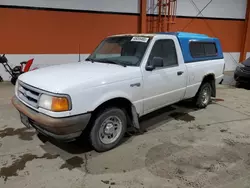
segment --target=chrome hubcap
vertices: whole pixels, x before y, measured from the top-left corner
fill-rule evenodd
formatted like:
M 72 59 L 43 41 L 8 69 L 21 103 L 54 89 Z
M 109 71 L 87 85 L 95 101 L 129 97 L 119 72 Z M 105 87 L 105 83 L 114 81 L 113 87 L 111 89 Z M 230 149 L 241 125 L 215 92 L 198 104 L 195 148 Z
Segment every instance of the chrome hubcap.
M 105 127 L 104 129 L 104 133 L 110 135 L 114 133 L 115 129 L 114 125 L 112 123 L 108 123 Z
M 207 87 L 203 89 L 202 97 L 201 100 L 202 98 L 202 103 L 205 104 L 207 104 L 209 101 L 209 91 L 210 93 L 209 87 L 208 89 Z
M 116 116 L 111 116 L 104 120 L 100 128 L 99 133 L 99 137 L 102 143 L 106 144 L 110 144 L 116 141 L 119 137 L 122 131 L 122 121 Z

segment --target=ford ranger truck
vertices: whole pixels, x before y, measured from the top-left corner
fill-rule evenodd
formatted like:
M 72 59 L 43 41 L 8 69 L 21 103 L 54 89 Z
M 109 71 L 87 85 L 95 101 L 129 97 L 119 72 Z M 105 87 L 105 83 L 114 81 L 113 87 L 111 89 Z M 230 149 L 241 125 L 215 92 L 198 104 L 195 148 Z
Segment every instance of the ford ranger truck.
M 185 99 L 193 99 L 198 108 L 204 108 L 209 104 L 211 97 L 216 97 L 216 85 L 222 80 L 225 67 L 225 63 L 220 42 L 217 38 L 212 38 L 207 35 L 181 32 L 173 33 L 137 34 L 127 34 L 110 36 L 103 40 L 89 57 L 83 61 L 79 62 L 52 66 L 28 72 L 20 76 L 15 87 L 15 95 L 12 99 L 12 103 L 20 113 L 21 121 L 27 128 L 34 128 L 39 132 L 49 137 L 64 141 L 70 141 L 82 136 L 83 131 L 87 131 L 91 145 L 97 152 L 103 152 L 111 149 L 119 145 L 127 129 L 133 127 L 140 131 L 139 118 L 158 109 Z

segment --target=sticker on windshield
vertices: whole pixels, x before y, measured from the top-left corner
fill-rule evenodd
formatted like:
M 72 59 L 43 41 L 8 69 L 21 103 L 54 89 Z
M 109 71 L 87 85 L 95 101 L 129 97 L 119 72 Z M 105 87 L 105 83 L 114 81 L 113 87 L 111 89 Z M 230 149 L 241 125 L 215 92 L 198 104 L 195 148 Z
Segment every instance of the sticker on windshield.
M 144 37 L 134 37 L 130 40 L 133 41 L 138 42 L 142 42 L 146 43 L 149 39 L 150 38 Z

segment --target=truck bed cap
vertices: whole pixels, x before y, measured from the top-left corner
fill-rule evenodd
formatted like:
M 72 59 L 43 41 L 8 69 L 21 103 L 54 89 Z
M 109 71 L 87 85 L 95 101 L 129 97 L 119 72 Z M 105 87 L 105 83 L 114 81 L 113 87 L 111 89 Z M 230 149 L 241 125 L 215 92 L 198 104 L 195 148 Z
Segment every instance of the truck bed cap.
M 182 50 L 184 61 L 186 63 L 200 61 L 213 60 L 218 59 L 222 59 L 224 58 L 220 42 L 218 38 L 213 38 L 208 36 L 208 35 L 196 33 L 182 32 L 160 32 L 156 34 L 171 35 L 173 35 L 177 37 L 179 41 L 180 45 L 180 46 Z M 191 41 L 200 42 L 207 42 L 214 43 L 216 46 L 217 50 L 217 54 L 213 56 L 201 57 L 193 57 L 190 52 L 190 43 Z
M 208 35 L 196 33 L 184 32 L 160 32 L 156 34 L 174 35 L 179 38 L 194 38 L 199 39 L 210 38 L 212 38 L 208 36 Z

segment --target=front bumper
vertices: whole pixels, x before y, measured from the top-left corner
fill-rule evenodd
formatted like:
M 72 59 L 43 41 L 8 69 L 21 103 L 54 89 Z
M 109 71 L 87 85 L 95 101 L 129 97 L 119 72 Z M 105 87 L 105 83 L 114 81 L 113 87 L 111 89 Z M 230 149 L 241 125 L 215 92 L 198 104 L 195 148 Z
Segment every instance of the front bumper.
M 250 71 L 242 68 L 237 67 L 234 73 L 234 77 L 235 81 L 240 82 L 246 83 L 250 83 Z
M 12 103 L 19 112 L 25 116 L 27 116 L 30 126 L 34 128 L 39 132 L 47 136 L 52 137 L 58 140 L 62 140 L 66 141 L 68 140 L 72 140 L 80 136 L 82 132 L 86 127 L 89 122 L 91 115 L 90 113 L 74 116 L 61 118 L 54 118 L 43 114 L 33 110 L 25 105 L 15 96 L 12 99 Z

